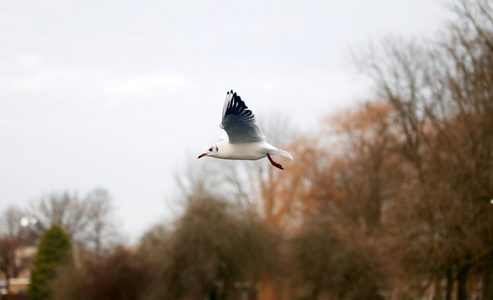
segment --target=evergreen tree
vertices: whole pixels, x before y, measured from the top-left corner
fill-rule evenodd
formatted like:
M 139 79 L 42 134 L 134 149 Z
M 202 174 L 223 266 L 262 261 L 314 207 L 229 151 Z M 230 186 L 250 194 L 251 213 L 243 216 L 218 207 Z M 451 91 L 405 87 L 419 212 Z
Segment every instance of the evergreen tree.
M 29 287 L 29 291 L 33 300 L 49 299 L 51 293 L 50 282 L 56 275 L 57 268 L 61 266 L 72 262 L 72 246 L 68 235 L 63 228 L 53 223 L 51 226 L 43 235 L 38 246 L 38 251 L 35 257 L 34 263 L 31 275 L 31 282 Z

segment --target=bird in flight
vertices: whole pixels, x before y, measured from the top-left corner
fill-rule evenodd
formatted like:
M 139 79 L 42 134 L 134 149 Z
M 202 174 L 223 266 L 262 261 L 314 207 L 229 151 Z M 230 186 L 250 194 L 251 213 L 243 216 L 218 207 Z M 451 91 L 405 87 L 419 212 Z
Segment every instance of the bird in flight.
M 293 159 L 292 155 L 286 151 L 277 148 L 266 142 L 266 138 L 261 129 L 256 123 L 254 115 L 237 94 L 232 90 L 227 93 L 223 109 L 222 120 L 220 127 L 226 131 L 228 139 L 223 140 L 207 148 L 208 149 L 197 157 L 200 158 L 205 156 L 223 159 L 244 160 L 256 160 L 267 157 L 273 166 L 283 170 L 282 165 L 274 161 L 270 155 L 280 155 Z

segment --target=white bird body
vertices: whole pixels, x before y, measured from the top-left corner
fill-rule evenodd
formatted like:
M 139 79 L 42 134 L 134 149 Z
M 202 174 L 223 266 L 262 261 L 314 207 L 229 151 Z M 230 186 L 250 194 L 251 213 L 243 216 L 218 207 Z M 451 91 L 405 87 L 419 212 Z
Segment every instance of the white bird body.
M 280 155 L 293 159 L 290 153 L 275 147 L 266 142 L 266 138 L 261 129 L 256 123 L 253 113 L 248 108 L 238 95 L 231 90 L 227 93 L 223 109 L 222 120 L 220 127 L 226 131 L 228 138 L 218 143 L 211 146 L 202 154 L 198 158 L 208 156 L 222 159 L 245 160 L 256 160 L 267 157 L 273 166 L 283 170 L 283 167 L 278 163 L 273 161 L 270 155 Z
M 267 157 L 267 154 L 274 155 L 281 155 L 292 159 L 292 156 L 286 151 L 277 148 L 264 141 L 265 142 L 254 142 L 234 144 L 229 143 L 226 139 L 216 144 L 218 151 L 209 156 L 217 158 L 225 159 L 242 160 L 256 160 Z

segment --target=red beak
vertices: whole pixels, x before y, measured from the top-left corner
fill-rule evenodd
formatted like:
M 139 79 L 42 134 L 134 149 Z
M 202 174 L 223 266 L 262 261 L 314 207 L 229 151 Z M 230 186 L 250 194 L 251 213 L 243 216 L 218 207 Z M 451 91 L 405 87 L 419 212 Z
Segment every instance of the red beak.
M 200 155 L 199 154 L 198 159 L 207 155 L 207 153 L 204 153 Z

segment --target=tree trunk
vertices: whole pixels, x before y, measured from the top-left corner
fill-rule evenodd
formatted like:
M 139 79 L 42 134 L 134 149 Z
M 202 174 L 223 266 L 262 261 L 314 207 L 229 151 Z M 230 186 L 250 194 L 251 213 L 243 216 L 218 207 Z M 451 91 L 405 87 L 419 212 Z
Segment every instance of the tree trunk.
M 440 272 L 438 271 L 436 271 L 434 275 L 434 289 L 435 287 L 434 295 L 434 299 L 437 300 L 441 300 L 442 298 L 442 294 L 441 279 Z
M 457 278 L 457 300 L 466 300 L 467 298 L 467 277 L 469 269 L 469 265 L 459 269 L 459 270 Z
M 452 271 L 449 267 L 446 272 L 446 300 L 452 300 L 452 293 L 454 281 L 453 278 Z
M 10 295 L 10 276 L 9 272 L 6 272 L 5 275 L 6 285 L 5 289 L 6 288 L 7 295 Z
M 488 261 L 484 266 L 482 272 L 482 299 L 485 300 L 493 300 L 493 254 L 489 256 Z

